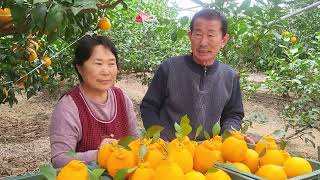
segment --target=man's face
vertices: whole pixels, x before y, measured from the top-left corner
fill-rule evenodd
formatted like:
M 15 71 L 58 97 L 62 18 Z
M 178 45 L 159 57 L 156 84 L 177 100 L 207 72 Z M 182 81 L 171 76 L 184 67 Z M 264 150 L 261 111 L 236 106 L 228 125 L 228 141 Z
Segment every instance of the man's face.
M 217 20 L 207 20 L 203 18 L 197 18 L 194 22 L 193 27 L 193 31 L 188 34 L 191 42 L 191 46 L 194 59 L 198 64 L 205 65 L 209 65 L 213 63 L 220 49 L 223 48 L 229 39 L 228 35 L 223 36 L 223 34 L 221 30 L 221 25 L 222 27 L 221 21 Z

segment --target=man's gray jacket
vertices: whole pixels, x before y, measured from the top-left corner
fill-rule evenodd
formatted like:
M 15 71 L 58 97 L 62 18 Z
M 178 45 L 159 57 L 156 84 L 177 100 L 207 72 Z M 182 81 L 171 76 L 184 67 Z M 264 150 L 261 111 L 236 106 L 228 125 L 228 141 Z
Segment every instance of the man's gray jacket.
M 161 133 L 161 137 L 167 140 L 172 140 L 175 136 L 174 122 L 179 122 L 182 116 L 187 114 L 190 120 L 193 130 L 189 137 L 193 138 L 196 130 L 198 126 L 202 125 L 204 130 L 210 133 L 213 126 L 216 122 L 220 120 L 221 132 L 232 127 L 235 129 L 240 129 L 242 120 L 244 113 L 239 82 L 239 77 L 236 72 L 227 65 L 215 60 L 213 64 L 205 67 L 194 62 L 191 54 L 171 58 L 165 61 L 160 65 L 155 73 L 147 92 L 142 101 L 140 107 L 143 123 L 146 129 L 153 125 L 159 125 L 165 128 Z M 203 140 L 204 137 L 202 132 L 197 140 Z

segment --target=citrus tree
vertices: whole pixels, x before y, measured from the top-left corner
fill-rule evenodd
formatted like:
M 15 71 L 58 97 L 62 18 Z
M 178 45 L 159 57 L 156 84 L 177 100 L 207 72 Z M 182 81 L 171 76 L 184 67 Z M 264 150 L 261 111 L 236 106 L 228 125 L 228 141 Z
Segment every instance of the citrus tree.
M 92 0 L 60 0 L 56 1 L 48 0 L 6 0 L 0 2 L 0 40 L 1 44 L 0 67 L 0 103 L 17 104 L 16 93 L 24 93 L 29 98 L 44 88 L 54 90 L 68 83 L 73 84 L 78 82 L 71 62 L 73 57 L 72 45 L 83 35 L 95 33 L 109 36 L 116 44 L 120 54 L 121 70 L 127 72 L 152 72 L 162 60 L 169 56 L 186 51 L 188 44 L 186 40 L 186 29 L 189 19 L 183 18 L 177 22 L 176 17 L 178 13 L 176 9 L 168 7 L 165 0 L 142 3 L 137 0 L 132 1 Z

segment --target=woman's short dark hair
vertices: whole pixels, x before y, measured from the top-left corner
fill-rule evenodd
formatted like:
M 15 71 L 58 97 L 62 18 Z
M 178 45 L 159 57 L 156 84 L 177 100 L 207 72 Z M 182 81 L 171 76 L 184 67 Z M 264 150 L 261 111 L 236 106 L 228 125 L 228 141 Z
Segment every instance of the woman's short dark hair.
M 112 52 L 116 59 L 116 63 L 118 67 L 118 57 L 117 50 L 114 44 L 109 38 L 105 36 L 95 35 L 86 35 L 77 41 L 75 49 L 75 56 L 73 62 L 73 64 L 78 75 L 80 82 L 84 81 L 83 80 L 76 67 L 76 65 L 80 65 L 81 66 L 89 59 L 92 54 L 94 47 L 100 45 L 104 46 L 106 48 L 110 49 L 111 53 Z
M 217 20 L 221 22 L 221 30 L 224 37 L 227 33 L 227 29 L 228 27 L 226 17 L 220 12 L 216 10 L 212 9 L 205 8 L 207 9 L 203 9 L 197 12 L 192 18 L 190 26 L 190 30 L 192 33 L 194 26 L 193 28 L 195 20 L 199 18 L 203 18 L 207 20 Z

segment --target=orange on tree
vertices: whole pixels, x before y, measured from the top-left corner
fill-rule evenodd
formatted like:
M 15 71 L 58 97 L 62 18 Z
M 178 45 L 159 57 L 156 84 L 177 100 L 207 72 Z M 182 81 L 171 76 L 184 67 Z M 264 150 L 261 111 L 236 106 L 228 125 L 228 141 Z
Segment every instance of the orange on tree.
M 248 149 L 246 141 L 245 142 L 244 138 L 240 132 L 233 131 L 231 136 L 227 137 L 223 143 L 222 142 L 221 148 L 222 156 L 225 161 L 234 162 L 240 162 L 244 160 Z
M 216 169 L 218 170 L 214 172 L 209 172 L 205 175 L 206 179 L 207 180 L 232 180 L 230 176 L 227 173 L 220 169 Z
M 171 159 L 167 158 L 167 159 L 163 161 L 159 164 L 155 170 L 153 178 L 153 180 L 184 180 L 184 175 L 183 171 L 178 164 L 172 161 Z
M 31 39 L 29 39 L 28 42 L 28 47 L 33 48 L 31 49 L 35 49 L 35 51 L 39 51 L 38 50 L 40 47 L 40 45 L 35 41 Z
M 193 160 L 194 160 L 194 169 L 200 172 L 204 173 L 208 171 L 208 169 L 214 165 L 214 163 L 219 162 L 223 163 L 224 161 L 224 160 L 220 151 L 216 149 L 215 144 L 211 141 L 205 141 L 199 145 L 195 148 L 195 152 Z
M 152 180 L 153 174 L 154 174 L 154 170 L 150 165 L 148 162 L 142 162 L 138 164 L 138 168 L 132 173 L 133 174 L 129 176 L 129 180 Z
M 268 180 L 286 180 L 287 178 L 287 176 L 283 168 L 283 167 L 277 165 L 269 164 L 267 165 L 263 165 L 265 166 L 260 167 L 256 173 L 257 176 L 262 177 Z
M 41 76 L 44 81 L 47 81 L 49 79 L 49 75 L 47 74 L 45 74 Z
M 108 159 L 114 150 L 115 150 L 117 142 L 112 142 L 114 143 L 110 143 L 102 145 L 99 149 L 97 153 L 97 162 L 101 168 L 107 169 L 107 165 Z
M 33 62 L 37 57 L 37 54 L 35 50 L 29 47 L 27 48 L 28 54 L 28 60 L 29 62 Z
M 50 66 L 52 63 L 51 59 L 47 56 L 44 56 L 43 59 L 42 64 L 43 62 L 43 64 L 46 68 Z
M 59 173 L 56 179 L 59 180 L 87 180 L 89 179 L 89 175 L 87 167 L 83 162 L 76 160 L 72 160 L 62 168 Z
M 132 152 L 120 147 L 117 147 L 111 154 L 107 162 L 107 170 L 109 174 L 113 177 L 114 177 L 119 170 L 125 168 L 131 168 L 136 165 L 136 162 L 134 156 Z
M 102 31 L 109 30 L 111 28 L 111 24 L 109 19 L 105 17 L 103 17 L 99 19 L 98 25 L 99 29 L 104 30 Z
M 201 173 L 194 170 L 192 170 L 185 174 L 184 179 L 187 180 L 206 180 L 206 177 Z
M 249 168 L 252 173 L 254 173 L 258 170 L 259 164 L 259 155 L 256 151 L 252 149 L 248 149 L 246 153 L 245 159 L 241 162 L 244 163 L 248 168 L 249 166 Z
M 279 150 L 266 150 L 265 154 L 261 157 L 259 162 L 260 166 L 265 166 L 263 165 L 271 164 L 281 166 L 283 165 L 285 159 L 284 158 L 283 153 Z
M 0 8 L 0 22 L 2 23 L 6 23 L 12 20 L 11 14 L 11 10 L 8 8 L 3 8 L 5 9 Z
M 286 37 L 290 35 L 291 34 L 287 31 L 283 31 L 281 34 L 282 37 Z
M 291 37 L 290 38 L 290 42 L 292 43 L 296 43 L 297 41 L 297 37 L 293 36 Z
M 306 159 L 299 157 L 290 157 L 284 162 L 283 166 L 288 178 L 289 178 L 302 175 L 307 174 L 311 172 L 312 172 L 312 168 L 310 164 Z

